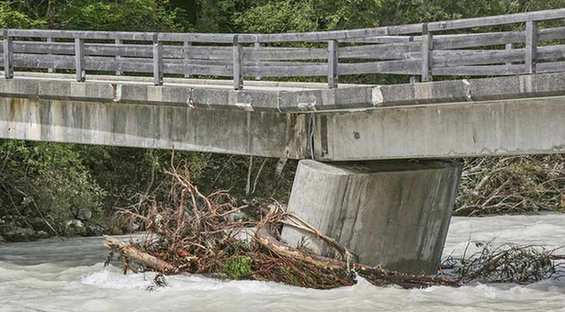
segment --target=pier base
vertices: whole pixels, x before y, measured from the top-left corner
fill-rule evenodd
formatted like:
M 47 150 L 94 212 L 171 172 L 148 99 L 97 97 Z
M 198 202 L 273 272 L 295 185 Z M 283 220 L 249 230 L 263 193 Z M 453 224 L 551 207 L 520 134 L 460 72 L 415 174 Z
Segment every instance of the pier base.
M 450 161 L 377 161 L 334 163 L 323 163 L 311 160 L 304 160 L 299 163 L 288 206 L 288 210 L 320 230 L 323 234 L 333 238 L 356 254 L 360 263 L 408 273 L 434 273 L 438 267 L 447 233 L 461 173 L 461 165 Z M 281 238 L 292 246 L 304 245 L 320 255 L 333 256 L 333 251 L 323 243 L 307 234 L 289 226 L 284 226 Z

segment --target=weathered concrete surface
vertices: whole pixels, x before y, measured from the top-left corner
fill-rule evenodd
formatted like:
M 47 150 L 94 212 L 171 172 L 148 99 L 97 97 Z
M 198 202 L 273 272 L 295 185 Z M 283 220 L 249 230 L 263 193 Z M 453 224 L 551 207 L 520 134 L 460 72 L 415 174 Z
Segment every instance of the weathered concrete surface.
M 431 273 L 436 270 L 440 260 L 455 198 L 461 171 L 459 164 L 447 161 L 388 161 L 333 163 L 329 164 L 304 159 L 299 164 L 288 206 L 289 210 L 357 254 L 361 263 L 376 265 L 411 273 Z M 281 237 L 292 245 L 297 245 L 305 234 L 285 225 Z M 330 249 L 315 239 L 309 238 L 308 246 L 322 255 L 331 255 Z
M 337 161 L 346 160 L 364 160 L 406 158 L 450 158 L 493 155 L 509 155 L 565 152 L 565 97 L 545 97 L 481 102 L 441 104 L 376 109 L 371 111 L 342 113 L 328 113 L 318 114 L 316 119 L 315 144 L 316 159 Z
M 170 149 L 252 155 L 272 157 L 305 158 L 305 116 L 274 113 L 215 110 L 196 110 L 183 106 L 128 104 L 109 102 L 93 102 L 13 97 L 15 98 L 0 98 L 0 138 L 75 143 Z
M 152 82 L 142 77 L 99 76 L 84 82 L 78 82 L 68 75 L 60 74 L 26 73 L 11 79 L 0 79 L 0 97 L 28 97 L 47 99 L 106 102 L 180 106 L 203 110 L 214 109 L 234 110 L 238 111 L 279 112 L 299 111 L 310 108 L 319 101 L 317 92 L 313 97 L 309 90 L 316 90 L 321 91 L 326 87 L 317 83 L 259 82 L 248 82 L 243 90 L 234 90 L 232 85 L 226 85 L 224 80 L 184 79 L 166 79 L 166 83 L 161 86 L 154 86 Z M 339 89 L 332 90 L 324 89 L 324 95 L 333 99 L 333 105 L 346 105 L 370 100 L 371 89 L 362 86 L 340 85 Z
M 78 101 L 87 101 L 152 104 L 161 105 L 189 106 L 196 109 L 221 109 L 299 113 L 362 110 L 410 105 L 431 105 L 439 103 L 475 102 L 532 97 L 530 98 L 565 95 L 565 73 L 534 74 L 529 75 L 463 80 L 455 80 L 409 84 L 385 85 L 354 85 L 340 84 L 339 88 L 328 89 L 326 84 L 289 82 L 247 81 L 243 90 L 233 90 L 232 81 L 215 80 L 167 78 L 163 86 L 154 86 L 148 77 L 96 76 L 92 75 L 86 82 L 75 82 L 73 75 L 36 73 L 18 73 L 14 79 L 0 79 L 0 96 L 9 97 L 38 97 L 44 99 L 62 99 Z
M 382 86 L 359 86 L 343 85 L 336 89 L 325 89 L 321 84 L 270 82 L 251 82 L 242 90 L 234 90 L 225 81 L 171 78 L 162 86 L 155 86 L 145 77 L 130 77 L 100 76 L 85 82 L 77 82 L 63 74 L 28 73 L 13 79 L 0 79 L 0 97 L 4 103 L 17 103 L 12 106 L 5 104 L 0 108 L 0 137 L 78 143 L 85 143 L 167 148 L 305 159 L 313 149 L 316 159 L 330 161 L 458 157 L 565 152 L 565 73 L 546 74 Z M 313 140 L 309 138 L 306 121 L 315 116 Z M 44 135 L 36 133 L 40 124 Z M 310 141 L 314 142 L 314 149 L 307 147 Z

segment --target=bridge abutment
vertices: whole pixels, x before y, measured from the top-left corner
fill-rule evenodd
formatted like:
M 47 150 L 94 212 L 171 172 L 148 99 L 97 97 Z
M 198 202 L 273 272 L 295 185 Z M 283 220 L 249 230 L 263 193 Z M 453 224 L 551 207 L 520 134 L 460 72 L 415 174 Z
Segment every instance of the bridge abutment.
M 358 262 L 370 265 L 380 265 L 385 268 L 411 273 L 434 273 L 438 267 L 448 229 L 461 172 L 460 164 L 450 161 L 376 161 L 325 163 L 309 160 L 302 160 L 299 164 L 288 206 L 288 210 L 320 230 L 323 234 L 333 238 L 358 256 Z M 333 251 L 327 245 L 312 237 L 289 226 L 285 226 L 282 235 L 283 240 L 293 246 L 300 244 L 303 238 L 307 238 L 307 246 L 315 252 L 322 255 L 331 256 Z

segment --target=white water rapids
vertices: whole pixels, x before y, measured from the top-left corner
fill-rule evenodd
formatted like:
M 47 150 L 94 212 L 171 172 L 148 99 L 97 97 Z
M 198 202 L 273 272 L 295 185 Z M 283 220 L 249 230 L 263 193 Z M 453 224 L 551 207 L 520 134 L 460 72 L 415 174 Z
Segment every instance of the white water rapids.
M 167 277 L 168 287 L 149 292 L 145 288 L 151 284 L 152 274 L 133 274 L 123 275 L 117 267 L 103 268 L 106 252 L 102 245 L 102 238 L 77 238 L 63 241 L 56 239 L 25 243 L 0 244 L 0 311 L 222 311 L 447 311 L 565 311 L 565 278 L 558 280 L 548 280 L 525 286 L 512 284 L 473 285 L 460 288 L 434 287 L 423 289 L 406 290 L 395 287 L 377 288 L 363 281 L 354 286 L 330 290 L 315 290 L 292 287 L 274 283 L 250 281 L 220 281 L 197 276 L 181 276 Z M 503 216 L 484 218 L 453 218 L 444 254 L 462 254 L 469 240 L 489 241 L 494 239 L 496 243 L 511 242 L 521 244 L 535 244 L 555 248 L 565 246 L 565 215 L 546 215 L 542 216 Z

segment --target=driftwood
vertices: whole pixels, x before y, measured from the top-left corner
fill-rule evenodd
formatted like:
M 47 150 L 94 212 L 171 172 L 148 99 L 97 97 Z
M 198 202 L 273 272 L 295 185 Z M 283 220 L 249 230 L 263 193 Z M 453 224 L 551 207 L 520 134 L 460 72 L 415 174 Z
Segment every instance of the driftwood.
M 421 276 L 386 270 L 382 268 L 355 263 L 355 255 L 337 241 L 324 235 L 320 231 L 297 216 L 286 212 L 282 206 L 275 202 L 264 203 L 258 207 L 258 220 L 243 220 L 233 217 L 233 213 L 241 213 L 248 205 L 238 206 L 228 193 L 219 191 L 204 195 L 191 183 L 188 167 L 180 165 L 168 172 L 171 177 L 170 191 L 166 198 L 147 198 L 138 211 L 122 211 L 124 216 L 142 224 L 143 228 L 159 238 L 137 243 L 125 243 L 111 237 L 106 237 L 106 245 L 111 251 L 120 253 L 124 259 L 124 271 L 130 270 L 135 271 L 135 264 L 139 264 L 146 269 L 164 274 L 188 273 L 279 282 L 302 287 L 325 289 L 354 285 L 357 276 L 361 276 L 374 285 L 379 286 L 394 284 L 406 288 L 419 288 L 439 285 L 454 287 L 479 279 L 491 280 L 492 275 L 499 281 L 499 276 L 510 277 L 512 281 L 523 282 L 544 278 L 553 261 L 563 260 L 563 256 L 547 252 L 537 252 L 524 247 L 505 250 L 491 249 L 483 251 L 476 260 L 462 259 L 450 269 L 445 266 L 441 276 Z M 314 254 L 304 248 L 294 248 L 278 240 L 280 225 L 292 226 L 311 235 L 337 251 L 335 259 Z M 488 178 L 477 175 L 473 190 L 492 189 L 490 182 L 494 177 Z M 256 228 L 255 234 L 249 241 L 241 241 L 241 234 L 254 227 Z M 515 269 L 518 262 L 523 269 Z M 522 275 L 516 279 L 514 271 Z M 475 170 L 470 170 L 467 174 L 473 174 Z M 516 261 L 518 255 L 522 260 Z
M 459 194 L 456 204 L 455 215 L 476 216 L 499 214 L 515 214 L 534 213 L 540 211 L 557 211 L 565 209 L 565 156 L 557 154 L 553 155 L 489 157 L 465 159 Z
M 255 236 L 256 241 L 264 247 L 284 257 L 303 262 L 323 269 L 338 270 L 347 270 L 351 268 L 358 274 L 373 284 L 379 286 L 394 284 L 406 288 L 420 288 L 440 285 L 445 286 L 457 287 L 461 285 L 456 281 L 445 278 L 404 274 L 402 273 L 384 270 L 378 267 L 372 267 L 357 263 L 351 264 L 335 259 L 314 255 L 291 247 L 281 242 L 274 237 L 271 231 L 271 224 L 265 223 L 257 229 Z M 148 253 L 141 250 L 136 246 L 122 242 L 112 237 L 105 236 L 105 244 L 107 248 L 117 251 L 130 262 L 134 262 L 152 270 L 157 272 L 170 274 L 179 272 L 179 268 Z
M 352 262 L 354 255 L 332 238 L 324 235 L 317 229 L 298 217 L 288 213 L 277 203 L 265 204 L 261 210 L 262 217 L 254 221 L 237 221 L 231 215 L 242 210 L 246 206 L 236 206 L 232 198 L 226 192 L 215 192 L 208 195 L 202 194 L 190 180 L 190 175 L 186 166 L 169 170 L 172 180 L 169 197 L 161 200 L 149 199 L 145 202 L 145 213 L 138 213 L 131 211 L 122 211 L 123 215 L 143 224 L 146 230 L 156 235 L 160 239 L 148 240 L 141 243 L 125 243 L 111 237 L 106 237 L 105 245 L 112 251 L 121 254 L 124 258 L 124 272 L 130 270 L 135 272 L 136 265 L 140 265 L 146 269 L 166 274 L 189 273 L 230 276 L 244 276 L 236 278 L 247 278 L 280 282 L 303 287 L 325 289 L 353 285 L 356 281 L 356 273 L 376 285 L 396 284 L 408 288 L 439 285 L 460 286 L 456 281 L 440 278 L 408 275 L 397 272 L 390 272 L 377 267 L 371 267 Z M 338 252 L 338 258 L 334 259 L 313 254 L 308 251 L 291 247 L 278 240 L 276 230 L 283 224 L 296 227 L 325 242 Z M 255 235 L 250 241 L 244 242 L 236 236 L 250 227 L 256 227 Z M 237 268 L 238 272 L 234 275 L 230 268 Z
M 262 245 L 278 254 L 317 266 L 333 269 L 341 269 L 347 266 L 344 262 L 330 258 L 308 254 L 286 245 L 274 238 L 271 231 L 271 223 L 264 223 L 258 227 L 255 236 L 256 241 Z
M 390 271 L 385 270 L 379 267 L 373 267 L 357 263 L 350 264 L 346 262 L 330 258 L 309 254 L 300 250 L 291 247 L 277 240 L 272 234 L 271 229 L 272 227 L 270 223 L 263 223 L 258 226 L 255 236 L 256 241 L 265 247 L 278 254 L 324 268 L 349 270 L 352 269 L 358 274 L 366 279 L 373 284 L 379 286 L 394 284 L 406 288 L 418 288 L 434 286 L 444 286 L 459 287 L 460 283 L 458 281 L 440 277 L 436 277 L 406 274 L 398 272 Z
M 133 261 L 146 267 L 158 272 L 165 273 L 173 273 L 177 271 L 177 268 L 171 264 L 147 253 L 140 250 L 131 244 L 127 244 L 116 239 L 112 237 L 105 236 L 105 245 L 108 249 L 117 251 L 129 261 Z

